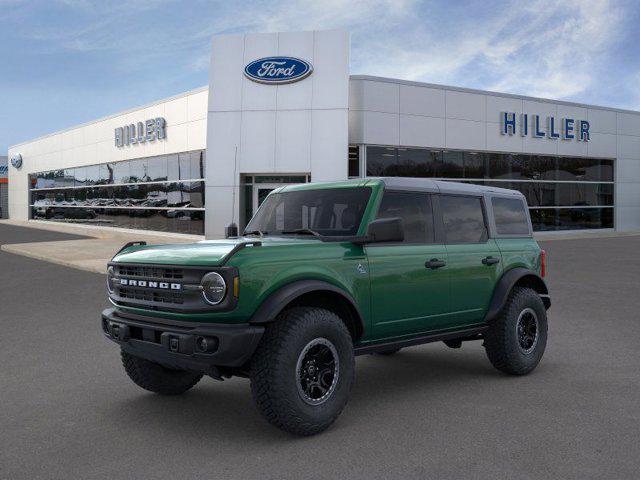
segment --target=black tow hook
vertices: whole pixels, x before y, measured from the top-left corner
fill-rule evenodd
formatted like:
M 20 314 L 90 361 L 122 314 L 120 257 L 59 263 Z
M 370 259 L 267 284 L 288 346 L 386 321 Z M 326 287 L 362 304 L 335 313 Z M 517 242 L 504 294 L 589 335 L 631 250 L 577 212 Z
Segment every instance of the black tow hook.
M 130 333 L 128 325 L 119 324 L 114 322 L 110 322 L 108 330 L 109 335 L 114 339 L 120 341 L 127 341 L 130 337 Z

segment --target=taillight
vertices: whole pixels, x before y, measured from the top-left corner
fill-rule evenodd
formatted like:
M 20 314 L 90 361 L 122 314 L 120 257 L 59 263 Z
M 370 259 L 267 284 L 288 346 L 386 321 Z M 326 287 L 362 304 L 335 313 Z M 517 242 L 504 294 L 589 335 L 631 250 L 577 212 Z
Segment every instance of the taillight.
M 540 271 L 541 277 L 545 278 L 546 272 L 546 252 L 545 250 L 541 250 L 540 255 Z

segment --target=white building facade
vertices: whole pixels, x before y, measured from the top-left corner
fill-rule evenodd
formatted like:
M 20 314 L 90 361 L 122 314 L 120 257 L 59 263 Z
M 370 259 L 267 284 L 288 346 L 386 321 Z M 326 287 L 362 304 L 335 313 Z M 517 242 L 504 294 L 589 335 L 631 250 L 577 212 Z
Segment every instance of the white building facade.
M 218 36 L 213 37 L 209 86 L 9 148 L 9 179 L 9 217 L 17 219 L 37 219 L 202 234 L 212 239 L 223 235 L 225 226 L 236 222 L 242 229 L 262 200 L 273 189 L 286 183 L 319 182 L 366 176 L 428 177 L 493 185 L 523 191 L 529 203 L 534 228 L 539 231 L 601 229 L 640 231 L 640 112 L 421 83 L 349 74 L 349 34 L 343 30 Z
M 0 219 L 4 219 L 8 218 L 8 156 L 0 156 Z

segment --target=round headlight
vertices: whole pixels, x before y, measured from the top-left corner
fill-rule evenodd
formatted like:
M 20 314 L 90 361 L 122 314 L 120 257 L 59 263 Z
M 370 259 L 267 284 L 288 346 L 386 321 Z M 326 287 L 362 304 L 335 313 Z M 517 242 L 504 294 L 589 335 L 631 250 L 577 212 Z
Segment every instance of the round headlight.
M 114 270 L 113 266 L 110 266 L 107 271 L 107 289 L 109 294 L 113 294 L 113 282 L 115 274 L 115 270 Z
M 215 272 L 209 272 L 202 279 L 201 284 L 203 288 L 202 293 L 206 302 L 212 305 L 218 305 L 224 298 L 226 293 L 227 287 L 225 280 L 221 275 Z

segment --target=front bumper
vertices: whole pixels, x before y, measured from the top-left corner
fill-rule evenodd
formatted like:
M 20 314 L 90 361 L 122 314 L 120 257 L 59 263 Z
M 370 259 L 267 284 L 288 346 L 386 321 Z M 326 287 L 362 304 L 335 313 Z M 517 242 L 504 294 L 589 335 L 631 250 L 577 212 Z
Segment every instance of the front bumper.
M 245 364 L 253 354 L 264 332 L 264 327 L 246 324 L 235 325 L 196 323 L 168 324 L 165 320 L 133 314 L 120 312 L 113 308 L 108 308 L 102 312 L 102 330 L 106 337 L 118 344 L 127 353 L 174 368 L 200 372 L 217 377 L 217 367 L 239 367 Z

